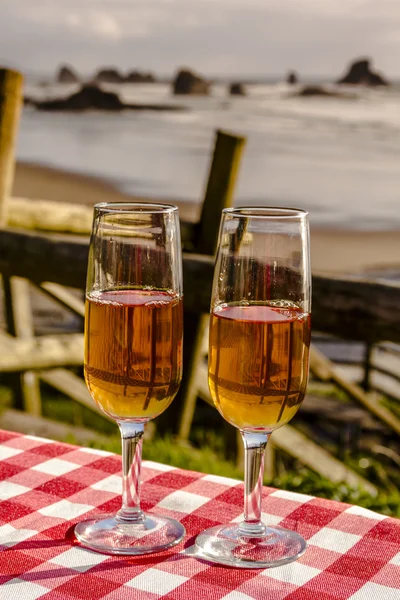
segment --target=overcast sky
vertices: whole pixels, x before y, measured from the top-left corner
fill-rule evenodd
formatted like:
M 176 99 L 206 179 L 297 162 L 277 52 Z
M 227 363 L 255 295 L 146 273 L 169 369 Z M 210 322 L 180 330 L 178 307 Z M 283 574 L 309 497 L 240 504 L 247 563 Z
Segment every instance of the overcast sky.
M 306 75 L 339 75 L 348 61 L 354 57 L 367 55 L 373 57 L 376 68 L 391 77 L 400 77 L 400 0 L 0 0 L 0 63 L 27 71 L 39 73 L 51 72 L 61 63 L 70 63 L 86 75 L 100 65 L 115 65 L 123 69 L 136 68 L 150 69 L 163 74 L 171 74 L 178 66 L 187 65 L 209 75 L 226 74 L 270 75 L 285 73 L 291 67 Z

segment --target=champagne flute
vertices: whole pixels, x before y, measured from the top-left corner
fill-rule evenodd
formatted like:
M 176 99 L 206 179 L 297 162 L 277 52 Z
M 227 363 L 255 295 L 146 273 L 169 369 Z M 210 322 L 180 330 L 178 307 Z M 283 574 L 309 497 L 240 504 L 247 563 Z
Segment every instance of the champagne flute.
M 140 509 L 140 482 L 142 439 L 146 423 L 160 414 L 169 406 L 178 390 L 182 375 L 183 308 L 182 303 L 182 265 L 178 209 L 174 206 L 155 204 L 121 203 L 103 203 L 95 206 L 87 275 L 85 331 L 85 379 L 92 398 L 104 413 L 115 419 L 121 432 L 123 476 L 122 507 L 115 515 L 101 515 L 80 523 L 75 528 L 75 536 L 86 547 L 105 553 L 135 555 L 161 551 L 178 543 L 184 537 L 185 529 L 178 521 L 150 513 L 146 514 Z
M 208 375 L 210 392 L 215 406 L 228 422 L 239 429 L 244 442 L 245 464 L 244 518 L 241 522 L 213 527 L 200 534 L 195 541 L 197 549 L 204 558 L 227 565 L 246 568 L 263 568 L 281 565 L 295 560 L 304 553 L 306 546 L 304 539 L 296 533 L 279 527 L 268 526 L 262 522 L 261 507 L 265 448 L 270 435 L 277 428 L 285 424 L 295 415 L 305 395 L 308 378 L 308 362 L 310 338 L 310 309 L 311 283 L 309 249 L 308 214 L 294 208 L 226 208 L 222 214 L 211 304 Z

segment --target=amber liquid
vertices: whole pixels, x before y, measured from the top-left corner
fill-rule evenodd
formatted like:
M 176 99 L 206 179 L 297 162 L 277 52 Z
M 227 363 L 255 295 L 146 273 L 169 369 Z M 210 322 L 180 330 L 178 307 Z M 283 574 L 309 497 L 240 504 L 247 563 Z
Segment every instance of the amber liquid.
M 118 290 L 93 293 L 88 296 L 86 302 L 85 337 L 85 377 L 90 392 L 94 400 L 103 411 L 114 418 L 147 420 L 155 417 L 164 411 L 172 401 L 178 390 L 182 375 L 182 346 L 183 322 L 182 299 L 167 292 L 154 290 Z
M 211 315 L 210 330 L 209 365 L 209 388 L 216 407 L 227 421 L 242 430 L 258 430 L 271 431 L 289 421 L 297 411 L 305 394 L 308 377 L 308 360 L 310 340 L 310 316 L 296 307 L 285 308 L 256 304 L 244 305 L 225 305 L 219 308 Z

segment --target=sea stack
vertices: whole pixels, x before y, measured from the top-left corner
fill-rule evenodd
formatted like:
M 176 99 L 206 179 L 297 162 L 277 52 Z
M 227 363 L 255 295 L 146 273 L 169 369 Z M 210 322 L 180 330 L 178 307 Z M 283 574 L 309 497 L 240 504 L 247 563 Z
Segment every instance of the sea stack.
M 187 69 L 181 69 L 176 76 L 173 83 L 173 93 L 176 95 L 209 95 L 210 84 L 203 78 L 197 74 Z
M 79 77 L 74 70 L 70 67 L 66 65 L 62 65 L 59 69 L 56 76 L 56 81 L 59 83 L 64 83 L 68 84 L 79 83 L 80 81 Z
M 364 58 L 352 62 L 349 67 L 345 75 L 336 82 L 337 84 L 354 85 L 381 86 L 385 86 L 389 85 L 389 81 L 384 76 L 379 73 L 375 72 L 371 69 L 371 63 L 370 59 Z
M 244 96 L 246 95 L 246 91 L 244 85 L 240 82 L 232 82 L 230 85 L 229 90 L 229 94 L 232 96 Z
M 123 83 L 125 80 L 124 76 L 115 68 L 100 68 L 93 78 L 93 82 L 103 83 L 107 83 L 116 84 Z
M 290 85 L 295 85 L 299 82 L 299 78 L 297 72 L 293 70 L 288 72 L 286 79 L 286 83 Z

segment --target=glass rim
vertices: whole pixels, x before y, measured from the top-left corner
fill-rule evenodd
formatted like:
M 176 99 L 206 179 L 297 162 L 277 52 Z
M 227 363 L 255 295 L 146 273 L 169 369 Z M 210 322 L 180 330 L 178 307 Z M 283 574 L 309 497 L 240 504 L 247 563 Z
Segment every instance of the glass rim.
M 229 215 L 235 217 L 261 218 L 276 219 L 278 220 L 283 219 L 303 219 L 309 216 L 308 210 L 292 207 L 283 207 L 273 206 L 269 207 L 265 206 L 240 206 L 238 207 L 232 207 L 222 209 L 222 215 Z
M 176 205 L 164 203 L 144 202 L 102 202 L 94 205 L 94 211 L 107 214 L 118 213 L 147 213 L 152 214 L 165 213 L 170 214 L 178 212 L 178 208 Z

